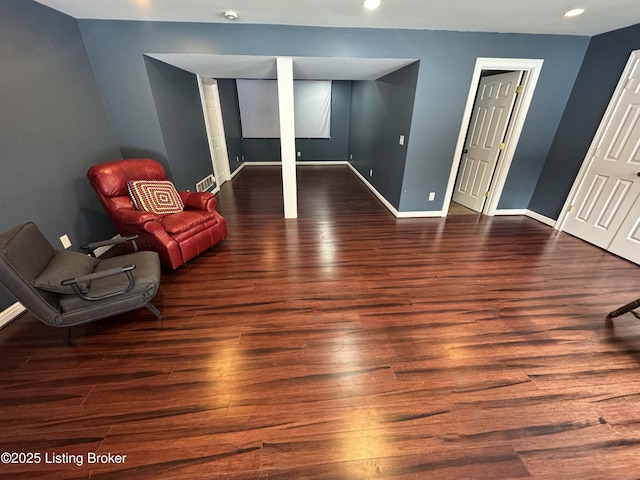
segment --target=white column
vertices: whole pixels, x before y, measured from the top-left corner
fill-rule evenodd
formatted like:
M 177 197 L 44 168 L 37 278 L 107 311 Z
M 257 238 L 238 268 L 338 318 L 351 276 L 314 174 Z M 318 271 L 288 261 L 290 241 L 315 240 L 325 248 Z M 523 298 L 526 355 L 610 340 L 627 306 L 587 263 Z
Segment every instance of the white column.
M 277 58 L 277 69 L 281 150 L 284 206 L 284 218 L 297 218 L 297 195 L 296 172 L 295 131 L 293 81 L 293 58 Z

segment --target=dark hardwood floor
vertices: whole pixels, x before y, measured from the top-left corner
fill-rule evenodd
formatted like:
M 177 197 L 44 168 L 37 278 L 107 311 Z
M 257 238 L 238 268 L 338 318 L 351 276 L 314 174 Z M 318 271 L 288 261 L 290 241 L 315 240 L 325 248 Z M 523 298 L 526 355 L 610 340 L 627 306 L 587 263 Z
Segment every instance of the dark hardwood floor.
M 465 215 L 431 219 L 395 219 L 345 166 L 298 168 L 299 219 L 284 221 L 279 169 L 272 167 L 248 167 L 221 189 L 218 208 L 228 221 L 230 238 L 178 270 L 165 272 L 155 303 L 165 314 L 160 321 L 145 309 L 72 330 L 72 347 L 62 347 L 62 331 L 44 326 L 27 313 L 0 331 L 2 392 L 0 396 L 0 452 L 38 453 L 41 463 L 0 465 L 1 479 L 392 479 L 640 479 L 640 322 L 629 313 L 607 324 L 606 313 L 640 296 L 639 267 L 529 218 Z

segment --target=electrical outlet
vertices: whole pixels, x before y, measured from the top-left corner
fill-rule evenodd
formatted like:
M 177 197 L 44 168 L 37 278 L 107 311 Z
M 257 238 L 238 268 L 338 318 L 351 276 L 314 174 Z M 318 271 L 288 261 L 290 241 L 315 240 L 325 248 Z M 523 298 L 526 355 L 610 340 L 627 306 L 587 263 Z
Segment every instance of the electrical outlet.
M 404 135 L 400 135 L 399 142 L 400 145 L 404 145 L 405 137 Z
M 434 201 L 435 199 L 435 192 L 430 192 L 429 195 L 429 201 Z
M 372 177 L 373 175 L 373 171 L 371 168 L 369 171 L 369 176 Z
M 61 236 L 60 239 L 62 246 L 66 249 L 70 248 L 72 244 L 67 234 Z
M 241 161 L 239 160 L 239 156 L 236 156 L 236 162 L 237 162 Z
M 301 157 L 301 153 L 299 150 L 297 153 L 297 157 L 300 158 Z
M 350 160 L 353 160 L 353 154 L 350 154 Z

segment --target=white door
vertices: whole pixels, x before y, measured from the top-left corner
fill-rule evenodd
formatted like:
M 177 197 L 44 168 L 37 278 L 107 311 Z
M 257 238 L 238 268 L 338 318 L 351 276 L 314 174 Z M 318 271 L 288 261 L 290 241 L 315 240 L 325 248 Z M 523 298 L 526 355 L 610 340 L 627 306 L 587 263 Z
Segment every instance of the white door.
M 634 51 L 587 155 L 588 164 L 570 206 L 563 228 L 567 232 L 637 263 L 640 263 L 640 179 L 638 175 L 640 171 L 640 56 Z
M 202 91 L 204 99 L 203 103 L 205 110 L 205 121 L 212 160 L 214 174 L 217 186 L 221 185 L 226 181 L 230 179 L 230 172 L 220 104 L 219 94 L 216 80 L 207 79 L 203 81 L 202 87 Z
M 620 228 L 618 233 L 614 238 L 609 248 L 611 252 L 640 265 L 640 196 L 631 208 Z
M 500 152 L 504 146 L 503 142 L 515 100 L 522 72 L 518 71 L 488 76 L 481 78 L 467 137 L 454 190 L 453 201 L 481 213 L 485 201 Z

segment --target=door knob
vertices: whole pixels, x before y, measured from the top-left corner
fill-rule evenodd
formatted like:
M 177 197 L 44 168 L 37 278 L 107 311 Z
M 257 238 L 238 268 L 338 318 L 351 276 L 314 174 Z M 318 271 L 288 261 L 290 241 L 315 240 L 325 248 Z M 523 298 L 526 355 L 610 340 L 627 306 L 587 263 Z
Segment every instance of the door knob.
M 640 177 L 640 172 L 637 172 L 637 176 Z

